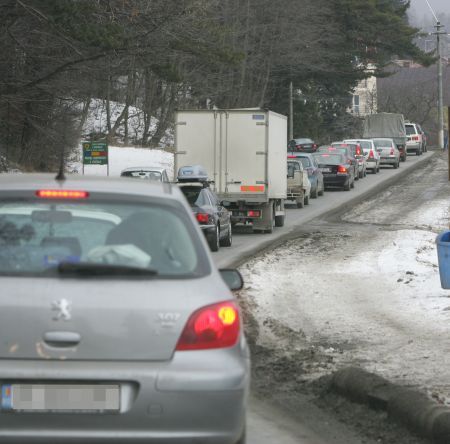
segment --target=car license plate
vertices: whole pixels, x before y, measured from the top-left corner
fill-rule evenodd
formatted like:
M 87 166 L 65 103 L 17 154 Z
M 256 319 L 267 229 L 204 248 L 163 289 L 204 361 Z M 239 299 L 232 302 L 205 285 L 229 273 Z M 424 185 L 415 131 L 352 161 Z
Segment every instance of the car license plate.
M 326 173 L 330 173 L 331 171 L 331 169 L 329 168 L 321 168 L 321 171 Z
M 35 412 L 112 412 L 119 411 L 120 407 L 120 389 L 119 385 L 100 385 L 68 384 L 8 384 L 2 385 L 1 396 L 1 406 L 2 410 Z

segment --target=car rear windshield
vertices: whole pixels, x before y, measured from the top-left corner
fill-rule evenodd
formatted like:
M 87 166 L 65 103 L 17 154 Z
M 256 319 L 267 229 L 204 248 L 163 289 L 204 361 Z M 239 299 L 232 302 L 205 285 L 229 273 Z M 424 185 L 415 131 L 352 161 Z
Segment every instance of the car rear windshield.
M 88 200 L 76 202 L 0 199 L 0 275 L 58 276 L 67 272 L 77 275 L 128 276 L 195 277 L 204 275 L 210 270 L 194 227 L 187 213 L 181 205 L 169 204 L 114 203 Z
M 304 168 L 307 168 L 311 166 L 311 163 L 309 158 L 305 157 L 299 157 L 298 159 L 300 160 Z
M 162 176 L 160 172 L 156 171 L 147 171 L 143 170 L 141 171 L 126 171 L 121 173 L 122 178 L 123 177 L 131 177 L 150 180 L 158 181 L 162 181 Z
M 324 164 L 331 165 L 339 165 L 343 163 L 345 163 L 345 157 L 339 154 L 319 154 L 315 155 L 316 160 L 319 164 L 320 165 Z
M 416 134 L 416 130 L 414 126 L 415 125 L 405 125 L 406 130 L 406 134 L 409 135 L 411 135 Z
M 200 207 L 206 205 L 211 205 L 206 195 L 203 191 L 203 188 L 199 186 L 180 186 L 181 190 L 185 196 L 191 206 L 198 206 Z

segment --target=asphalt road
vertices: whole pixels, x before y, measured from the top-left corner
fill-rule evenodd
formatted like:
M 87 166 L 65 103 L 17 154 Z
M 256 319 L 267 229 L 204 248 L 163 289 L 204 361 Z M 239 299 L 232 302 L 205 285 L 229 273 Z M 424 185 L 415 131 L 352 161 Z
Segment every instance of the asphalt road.
M 367 177 L 355 183 L 355 188 L 348 192 L 340 191 L 327 191 L 324 196 L 311 200 L 309 205 L 302 209 L 292 207 L 288 208 L 284 227 L 274 229 L 273 234 L 255 234 L 247 227 L 237 227 L 234 233 L 233 246 L 229 248 L 221 248 L 214 256 L 217 266 L 221 268 L 236 266 L 264 249 L 272 248 L 285 240 L 293 237 L 305 223 L 331 212 L 336 212 L 347 209 L 396 182 L 399 178 L 421 166 L 429 160 L 433 153 L 429 152 L 419 156 L 408 156 L 407 161 L 401 164 L 400 168 L 396 170 L 390 167 L 383 167 L 378 175 L 368 174 Z M 347 430 L 332 430 L 343 426 L 324 421 L 322 430 L 312 430 L 306 423 L 312 423 L 305 418 L 320 412 L 300 412 L 294 417 L 290 417 L 273 406 L 265 405 L 262 401 L 251 397 L 249 406 L 248 425 L 248 444 L 308 444 L 345 443 L 349 444 L 358 442 L 358 437 L 349 436 Z

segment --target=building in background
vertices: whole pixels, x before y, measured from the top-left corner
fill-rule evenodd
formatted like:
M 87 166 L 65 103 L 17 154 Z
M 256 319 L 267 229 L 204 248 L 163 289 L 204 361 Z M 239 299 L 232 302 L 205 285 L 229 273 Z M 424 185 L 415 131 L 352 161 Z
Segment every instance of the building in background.
M 359 82 L 354 90 L 352 100 L 352 106 L 349 112 L 355 116 L 364 117 L 370 114 L 377 113 L 378 107 L 378 102 L 377 81 L 376 77 L 372 76 Z M 374 69 L 374 67 L 369 66 L 369 71 Z

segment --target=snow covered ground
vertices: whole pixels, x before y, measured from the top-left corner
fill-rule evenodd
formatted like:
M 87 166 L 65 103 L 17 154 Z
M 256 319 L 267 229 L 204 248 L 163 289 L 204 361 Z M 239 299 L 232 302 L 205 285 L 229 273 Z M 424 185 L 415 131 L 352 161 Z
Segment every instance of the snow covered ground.
M 448 193 L 448 184 L 424 186 L 423 203 L 418 199 L 417 206 L 410 200 L 410 211 L 405 211 L 397 200 L 405 197 L 398 194 L 398 190 L 389 190 L 375 201 L 365 202 L 346 215 L 344 223 L 334 227 L 325 225 L 295 240 L 246 264 L 241 268 L 246 285 L 243 295 L 254 307 L 253 311 L 259 326 L 258 344 L 268 348 L 283 348 L 288 356 L 300 350 L 308 350 L 320 356 L 301 376 L 304 380 L 311 380 L 345 366 L 360 365 L 391 380 L 422 387 L 443 402 L 448 402 L 450 391 L 450 292 L 440 288 L 435 238 L 437 233 L 448 228 L 449 214 L 449 200 L 441 197 L 443 186 Z
M 153 166 L 166 168 L 169 174 L 169 178 L 173 178 L 174 154 L 158 149 L 143 148 L 123 147 L 109 146 L 109 172 L 110 176 L 120 176 L 120 172 L 125 168 L 139 166 Z M 107 175 L 107 170 L 106 166 L 100 165 L 85 165 L 85 175 Z M 81 153 L 81 147 L 73 161 L 69 163 L 68 170 L 73 172 L 82 173 Z
M 87 118 L 82 130 L 83 136 L 87 136 L 92 133 L 98 134 L 100 133 L 107 134 L 107 122 L 106 101 L 99 99 L 91 99 Z M 137 143 L 141 141 L 144 127 L 144 114 L 142 110 L 133 106 L 129 107 L 128 129 L 130 141 Z M 113 125 L 124 109 L 125 105 L 117 102 L 110 101 L 111 123 Z M 173 133 L 169 128 L 161 140 L 161 147 L 164 147 L 173 145 Z M 151 135 L 155 132 L 159 120 L 153 117 L 150 124 L 149 133 Z M 117 128 L 116 136 L 122 142 L 125 130 L 124 123 Z

